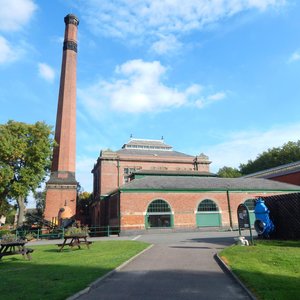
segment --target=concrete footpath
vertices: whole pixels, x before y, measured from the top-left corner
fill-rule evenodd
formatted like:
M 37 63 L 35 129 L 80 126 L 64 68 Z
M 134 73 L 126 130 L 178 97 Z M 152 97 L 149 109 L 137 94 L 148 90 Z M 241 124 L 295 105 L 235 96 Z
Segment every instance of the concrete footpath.
M 137 300 L 164 299 L 181 300 L 186 299 L 190 300 L 197 299 L 251 299 L 245 291 L 226 273 L 224 273 L 214 258 L 214 255 L 227 246 L 234 242 L 233 238 L 239 235 L 237 232 L 195 232 L 191 233 L 170 233 L 150 234 L 134 237 L 134 239 L 151 243 L 153 247 L 143 253 L 119 270 L 99 281 L 81 295 L 79 294 L 74 295 L 71 299 L 90 300 L 96 299 L 115 300 L 128 299 Z

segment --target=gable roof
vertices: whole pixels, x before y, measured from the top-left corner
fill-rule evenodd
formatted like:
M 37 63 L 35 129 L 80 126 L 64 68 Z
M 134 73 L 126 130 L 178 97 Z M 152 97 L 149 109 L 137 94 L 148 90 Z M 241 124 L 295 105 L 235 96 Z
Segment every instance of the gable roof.
M 300 186 L 265 179 L 251 178 L 248 179 L 244 178 L 228 178 L 206 177 L 197 177 L 175 176 L 148 176 L 134 180 L 120 187 L 120 191 L 141 191 L 146 190 L 179 191 L 225 191 L 229 190 L 234 191 L 300 191 Z
M 253 178 L 251 177 L 260 178 L 272 178 L 297 172 L 300 172 L 300 161 L 295 162 L 282 165 L 277 167 L 271 168 L 243 176 L 243 178 Z
M 162 150 L 149 150 L 131 149 L 121 149 L 115 152 L 118 154 L 119 154 L 131 156 L 146 156 L 165 157 L 182 157 L 193 158 L 194 156 L 189 155 L 179 152 L 170 150 L 166 151 Z

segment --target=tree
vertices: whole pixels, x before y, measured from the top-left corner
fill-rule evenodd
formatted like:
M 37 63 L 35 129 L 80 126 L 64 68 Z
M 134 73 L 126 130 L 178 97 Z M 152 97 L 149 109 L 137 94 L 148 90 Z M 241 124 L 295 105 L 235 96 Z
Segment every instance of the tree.
M 296 142 L 290 141 L 280 147 L 276 147 L 269 149 L 261 154 L 259 154 L 255 160 L 248 160 L 248 164 L 241 164 L 239 168 L 240 168 L 240 172 L 244 175 L 249 174 L 267 169 L 279 166 L 285 164 L 294 162 L 300 160 L 300 139 Z
M 0 125 L 0 199 L 6 200 L 11 199 L 16 200 L 19 212 L 17 225 L 21 226 L 23 222 L 26 198 L 31 191 L 34 192 L 44 180 L 50 169 L 51 163 L 51 156 L 54 143 L 52 136 L 51 127 L 43 122 L 37 122 L 34 124 L 27 124 L 22 122 L 8 121 L 7 124 Z
M 227 178 L 236 178 L 242 176 L 242 175 L 239 170 L 235 168 L 223 166 L 225 167 L 221 168 L 220 168 L 218 172 L 217 171 L 217 175 L 220 177 Z
M 89 224 L 90 219 L 89 218 L 89 214 L 90 206 L 92 203 L 92 194 L 88 192 L 84 191 L 79 191 L 78 195 L 78 199 L 77 206 L 78 215 L 83 223 L 85 224 Z

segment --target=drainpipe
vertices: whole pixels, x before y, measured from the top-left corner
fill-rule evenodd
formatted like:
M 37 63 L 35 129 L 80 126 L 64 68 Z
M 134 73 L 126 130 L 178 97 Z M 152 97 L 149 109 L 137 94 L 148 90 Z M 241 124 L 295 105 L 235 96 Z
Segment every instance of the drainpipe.
M 231 207 L 230 203 L 229 190 L 226 190 L 227 199 L 228 209 L 229 215 L 230 225 L 231 231 L 233 227 L 232 222 L 232 218 Z
M 119 180 L 120 170 L 120 166 L 119 159 L 117 159 L 117 176 L 118 174 L 117 179 L 117 185 L 118 189 L 120 185 L 120 178 Z
M 119 225 L 119 231 L 118 235 L 120 235 L 121 229 L 121 210 L 120 206 L 121 202 L 121 192 L 119 188 L 118 195 L 118 211 L 119 223 L 118 221 Z

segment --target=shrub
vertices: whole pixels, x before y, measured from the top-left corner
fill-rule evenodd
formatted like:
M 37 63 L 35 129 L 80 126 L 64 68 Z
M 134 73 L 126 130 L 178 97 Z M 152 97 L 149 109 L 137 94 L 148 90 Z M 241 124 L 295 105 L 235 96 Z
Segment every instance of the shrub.
M 9 234 L 12 232 L 8 229 L 2 229 L 4 230 L 0 230 L 0 238 L 1 238 L 5 235 Z
M 4 234 L 2 237 L 1 243 L 3 244 L 6 243 L 12 243 L 17 241 L 18 240 L 15 234 L 7 233 L 8 234 Z
M 25 235 L 25 239 L 28 241 L 30 241 L 36 238 L 36 234 L 32 232 L 33 233 L 29 233 Z
M 70 227 L 65 230 L 65 236 L 88 236 L 89 231 L 88 228 L 89 227 Z

